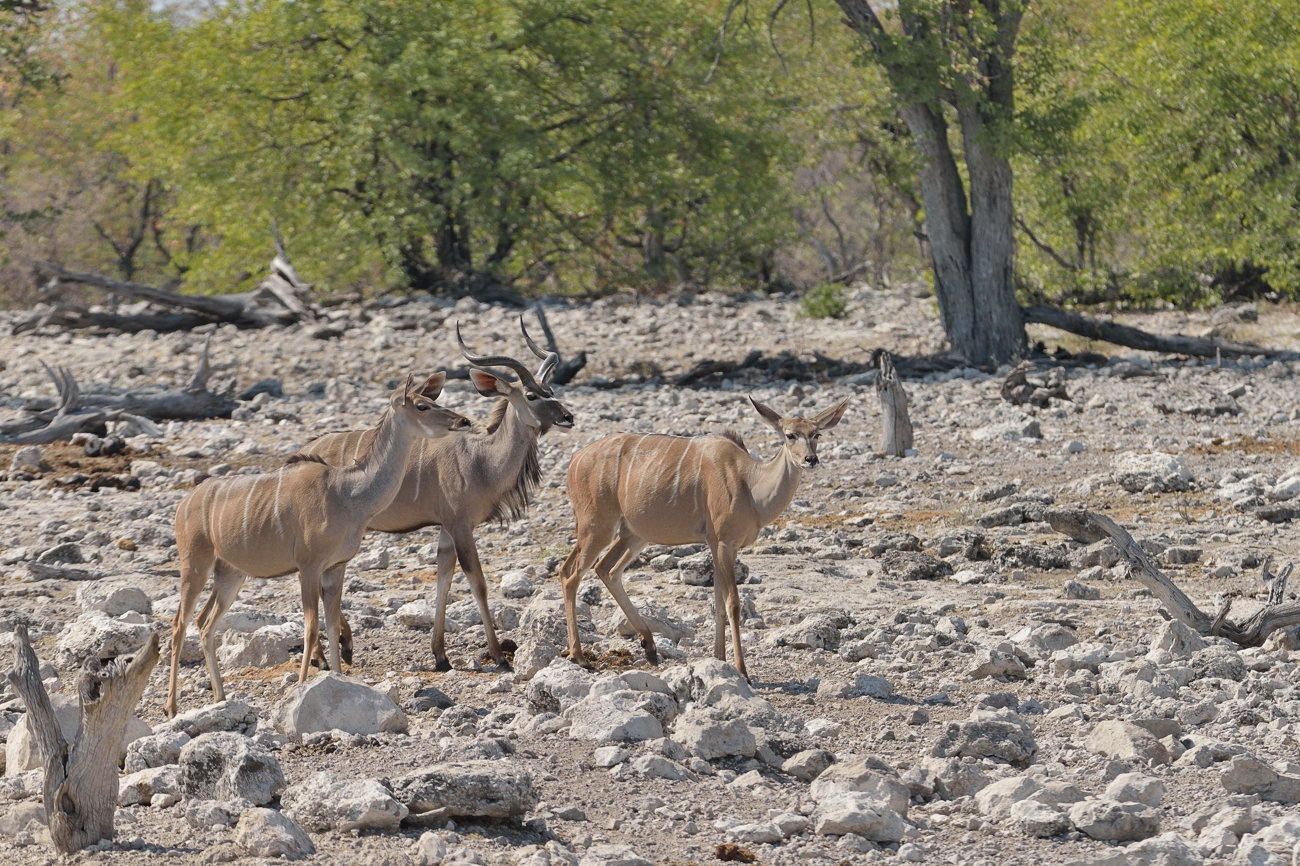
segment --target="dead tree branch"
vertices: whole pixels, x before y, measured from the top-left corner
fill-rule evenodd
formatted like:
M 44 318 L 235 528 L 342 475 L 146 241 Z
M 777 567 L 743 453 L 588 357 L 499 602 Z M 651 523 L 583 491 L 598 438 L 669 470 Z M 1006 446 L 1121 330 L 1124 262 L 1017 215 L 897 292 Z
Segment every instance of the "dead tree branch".
M 901 457 L 913 447 L 913 428 L 908 412 L 908 398 L 895 369 L 890 353 L 881 351 L 879 359 L 879 373 L 876 379 L 875 387 L 881 406 L 882 417 L 881 450 L 887 456 Z
M 574 356 L 566 360 L 561 360 L 557 365 L 550 381 L 558 386 L 568 384 L 587 364 L 587 354 L 585 350 L 581 350 Z M 533 308 L 543 332 L 549 350 L 559 356 L 561 355 L 556 339 L 550 326 L 541 303 L 535 303 Z
M 0 444 L 41 445 L 70 440 L 75 433 L 86 432 L 101 436 L 107 435 L 107 421 L 129 419 L 133 416 L 153 421 L 170 420 L 194 420 L 229 416 L 237 406 L 233 393 L 233 380 L 220 392 L 209 391 L 206 386 L 211 370 L 209 359 L 211 338 L 209 334 L 193 377 L 184 388 L 161 388 L 153 386 L 129 390 L 120 394 L 92 394 L 83 396 L 73 374 L 65 368 L 42 365 L 55 384 L 60 399 L 54 408 L 26 412 L 26 417 L 0 427 Z
M 137 655 L 117 658 L 105 664 L 91 657 L 82 668 L 78 683 L 80 723 L 74 744 L 64 740 L 40 676 L 40 666 L 29 639 L 25 625 L 15 627 L 15 664 L 7 678 L 22 698 L 29 714 L 29 728 L 37 739 L 44 768 L 43 800 L 49 829 L 56 850 L 66 855 L 113 837 L 113 826 L 119 791 L 117 759 L 128 721 L 148 684 L 149 676 L 159 657 L 159 637 L 155 631 Z
M 1266 561 L 1263 571 L 1265 580 L 1270 582 L 1269 603 L 1239 623 L 1228 619 L 1232 598 L 1225 599 L 1213 616 L 1200 610 L 1191 599 L 1158 569 L 1128 532 L 1107 517 L 1097 512 L 1087 512 L 1088 519 L 1107 533 L 1130 566 L 1130 572 L 1150 590 L 1172 616 L 1200 634 L 1223 636 L 1243 647 L 1261 646 L 1269 635 L 1276 630 L 1300 625 L 1300 601 L 1283 601 L 1286 581 L 1293 568 L 1290 564 L 1274 578 L 1270 572 Z

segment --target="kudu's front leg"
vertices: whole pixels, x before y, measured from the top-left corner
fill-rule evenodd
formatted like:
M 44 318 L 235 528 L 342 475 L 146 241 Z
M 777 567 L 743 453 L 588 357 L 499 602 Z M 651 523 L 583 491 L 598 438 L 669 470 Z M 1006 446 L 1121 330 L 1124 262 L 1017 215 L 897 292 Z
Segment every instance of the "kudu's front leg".
M 712 546 L 714 561 L 714 582 L 716 615 L 715 658 L 726 661 L 724 610 L 731 627 L 735 666 L 742 676 L 749 680 L 742 649 L 740 620 L 741 614 L 741 604 L 735 578 L 736 549 L 725 542 L 719 541 Z
M 321 570 L 316 566 L 299 570 L 302 604 L 304 615 L 304 650 L 300 670 L 299 683 L 305 683 L 311 671 L 312 650 L 319 640 L 319 607 L 321 587 Z
M 431 643 L 431 647 L 435 662 L 435 671 L 451 671 L 452 667 L 446 653 L 445 642 L 446 607 L 455 567 L 456 557 L 454 542 L 450 534 L 443 528 L 440 532 L 437 553 L 436 610 Z
M 331 568 L 323 573 L 321 588 L 324 609 L 329 658 L 329 670 L 341 674 L 342 649 L 341 638 L 342 625 L 341 602 L 344 583 L 344 575 L 346 564 Z
M 454 536 L 456 550 L 462 569 L 465 573 L 478 606 L 484 627 L 488 654 L 500 671 L 510 671 L 511 667 L 499 643 L 488 603 L 486 581 L 472 534 L 458 532 Z

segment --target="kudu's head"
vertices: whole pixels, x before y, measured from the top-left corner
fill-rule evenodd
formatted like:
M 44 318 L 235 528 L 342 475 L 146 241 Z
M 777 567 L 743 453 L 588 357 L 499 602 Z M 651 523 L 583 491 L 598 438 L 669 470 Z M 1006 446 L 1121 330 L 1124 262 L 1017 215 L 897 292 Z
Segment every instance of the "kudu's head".
M 841 419 L 850 401 L 846 398 L 814 416 L 806 419 L 799 416 L 783 416 L 764 404 L 751 398 L 750 402 L 763 419 L 784 438 L 784 450 L 793 461 L 802 466 L 816 466 L 820 463 L 816 451 L 817 443 L 822 431 L 835 427 Z
M 434 404 L 440 394 L 446 379 L 446 373 L 440 371 L 421 383 L 417 382 L 413 374 L 408 374 L 406 381 L 394 391 L 390 398 L 390 409 L 397 423 L 405 425 L 417 435 L 429 438 L 438 438 L 453 432 L 465 432 L 473 428 L 470 420 L 455 412 Z
M 568 429 L 573 427 L 574 420 L 572 414 L 556 397 L 548 384 L 560 359 L 557 353 L 544 351 L 528 335 L 521 315 L 520 326 L 529 347 L 542 362 L 535 375 L 524 364 L 508 356 L 480 356 L 471 354 L 462 337 L 457 322 L 457 338 L 463 355 L 473 366 L 470 371 L 470 378 L 479 393 L 487 397 L 501 396 L 508 400 L 526 426 L 536 429 L 541 436 L 554 427 Z M 489 371 L 485 367 L 505 367 L 517 373 L 518 381 L 512 381 Z

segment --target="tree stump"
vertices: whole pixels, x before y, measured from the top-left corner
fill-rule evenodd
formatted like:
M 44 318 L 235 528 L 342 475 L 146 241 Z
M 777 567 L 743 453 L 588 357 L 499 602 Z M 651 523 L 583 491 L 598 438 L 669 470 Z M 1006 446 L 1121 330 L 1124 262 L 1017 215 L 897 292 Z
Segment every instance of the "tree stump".
M 15 627 L 15 668 L 7 676 L 22 698 L 29 714 L 28 727 L 37 740 L 44 767 L 43 797 L 48 827 L 56 850 L 66 855 L 113 837 L 115 812 L 119 793 L 118 756 L 128 720 L 146 688 L 151 672 L 159 658 L 159 637 L 155 631 L 137 655 L 116 658 L 105 664 L 91 658 L 84 664 L 78 683 L 80 725 L 74 744 L 64 740 L 39 673 L 39 662 L 31 646 L 26 626 Z
M 908 399 L 899 379 L 889 352 L 881 352 L 879 360 L 880 368 L 875 387 L 881 404 L 882 418 L 881 451 L 887 456 L 904 457 L 904 452 L 913 447 L 913 428 L 907 411 Z

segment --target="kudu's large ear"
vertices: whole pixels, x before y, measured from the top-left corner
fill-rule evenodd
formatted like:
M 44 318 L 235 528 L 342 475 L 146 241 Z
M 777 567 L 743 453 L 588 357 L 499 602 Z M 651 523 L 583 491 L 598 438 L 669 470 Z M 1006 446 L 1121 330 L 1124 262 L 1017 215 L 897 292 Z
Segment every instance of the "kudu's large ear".
M 507 390 L 506 382 L 488 371 L 472 367 L 469 374 L 472 383 L 481 395 L 486 397 L 503 396 Z
M 826 430 L 835 427 L 840 421 L 846 410 L 849 403 L 849 398 L 845 398 L 829 408 L 818 414 L 811 419 L 819 430 Z
M 781 417 L 779 413 L 762 403 L 751 397 L 749 399 L 754 408 L 763 419 L 777 432 L 784 435 L 784 432 L 781 426 Z
M 428 378 L 420 388 L 418 393 L 423 396 L 432 401 L 436 401 L 443 389 L 447 377 L 445 371 L 439 371 Z

